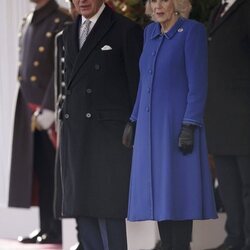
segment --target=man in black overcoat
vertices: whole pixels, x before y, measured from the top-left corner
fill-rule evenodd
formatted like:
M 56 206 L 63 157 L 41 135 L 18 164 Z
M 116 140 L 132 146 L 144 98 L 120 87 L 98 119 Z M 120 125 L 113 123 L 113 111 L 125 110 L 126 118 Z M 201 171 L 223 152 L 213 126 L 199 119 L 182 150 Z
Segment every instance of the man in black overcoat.
M 214 156 L 221 195 L 225 208 L 227 216 L 225 228 L 227 235 L 222 245 L 214 249 L 223 250 L 228 249 L 235 250 L 250 249 L 250 0 L 228 0 L 224 1 L 214 9 L 210 19 L 208 43 L 209 43 L 209 81 L 206 117 L 207 135 L 209 151 Z
M 62 216 L 76 218 L 80 241 L 83 248 L 87 250 L 122 250 L 127 249 L 125 219 L 127 215 L 128 198 L 131 158 L 131 150 L 126 148 L 122 144 L 122 136 L 125 125 L 129 118 L 136 96 L 139 77 L 139 58 L 142 47 L 142 30 L 137 24 L 118 14 L 104 4 L 103 0 L 72 0 L 81 15 L 77 19 L 73 25 L 67 26 L 64 33 L 66 97 L 62 106 L 60 140 L 60 149 L 62 192 Z
M 54 169 L 55 163 L 55 141 L 53 125 L 54 121 L 54 57 L 54 40 L 55 34 L 63 28 L 65 22 L 71 19 L 64 9 L 61 9 L 58 5 L 55 0 L 32 0 L 35 4 L 35 10 L 28 15 L 23 21 L 19 37 L 19 64 L 18 77 L 20 85 L 17 99 L 14 129 L 10 178 L 9 203 L 10 207 L 28 208 L 33 205 L 39 205 L 40 221 L 40 229 L 35 231 L 28 237 L 19 237 L 21 243 L 61 243 L 61 222 L 54 219 L 53 212 Z

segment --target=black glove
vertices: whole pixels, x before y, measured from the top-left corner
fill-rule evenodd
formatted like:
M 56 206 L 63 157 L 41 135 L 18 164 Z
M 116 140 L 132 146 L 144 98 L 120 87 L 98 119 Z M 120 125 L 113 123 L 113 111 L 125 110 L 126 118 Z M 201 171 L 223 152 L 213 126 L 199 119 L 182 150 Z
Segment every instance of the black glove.
M 193 149 L 194 139 L 194 133 L 196 126 L 197 125 L 189 124 L 183 124 L 181 130 L 179 137 L 178 144 L 179 149 L 181 150 L 184 155 L 192 153 Z
M 122 140 L 123 145 L 129 148 L 132 148 L 134 144 L 134 139 L 136 126 L 136 122 L 134 121 L 130 121 L 126 124 L 123 135 Z

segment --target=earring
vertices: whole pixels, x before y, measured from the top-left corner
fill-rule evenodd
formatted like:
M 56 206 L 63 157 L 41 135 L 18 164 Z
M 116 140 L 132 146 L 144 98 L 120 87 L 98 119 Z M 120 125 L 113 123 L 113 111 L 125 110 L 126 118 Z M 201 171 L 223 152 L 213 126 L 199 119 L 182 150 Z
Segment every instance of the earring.
M 177 16 L 180 14 L 178 11 L 174 11 L 174 15 Z

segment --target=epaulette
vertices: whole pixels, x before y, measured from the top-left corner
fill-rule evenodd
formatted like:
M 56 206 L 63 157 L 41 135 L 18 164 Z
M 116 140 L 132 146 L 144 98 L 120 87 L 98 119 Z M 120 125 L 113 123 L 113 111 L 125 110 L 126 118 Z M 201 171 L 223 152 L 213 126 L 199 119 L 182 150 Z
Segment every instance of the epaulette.
M 28 13 L 25 17 L 22 18 L 19 28 L 20 31 L 22 31 L 27 22 L 30 22 L 31 21 L 33 16 L 33 12 Z

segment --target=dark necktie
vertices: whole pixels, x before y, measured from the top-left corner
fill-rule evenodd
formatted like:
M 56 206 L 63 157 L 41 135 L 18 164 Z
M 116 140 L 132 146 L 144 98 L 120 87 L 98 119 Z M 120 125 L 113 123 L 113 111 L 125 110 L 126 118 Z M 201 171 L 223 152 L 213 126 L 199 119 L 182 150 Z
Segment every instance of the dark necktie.
M 223 4 L 221 4 L 216 15 L 214 19 L 214 22 L 212 23 L 216 24 L 220 19 L 221 17 L 221 15 L 225 10 L 225 9 L 228 4 L 229 3 L 225 1 Z

